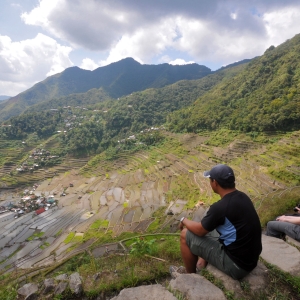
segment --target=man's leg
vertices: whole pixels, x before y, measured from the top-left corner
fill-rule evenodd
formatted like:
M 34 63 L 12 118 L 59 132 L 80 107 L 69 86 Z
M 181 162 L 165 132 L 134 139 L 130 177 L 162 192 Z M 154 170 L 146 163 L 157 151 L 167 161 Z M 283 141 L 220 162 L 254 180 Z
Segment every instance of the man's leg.
M 203 269 L 206 268 L 206 267 L 208 263 L 208 261 L 207 261 L 201 257 L 199 257 L 196 267 L 197 267 L 198 271 Z M 219 234 L 216 230 L 212 230 L 214 231 L 208 233 L 206 236 L 207 237 L 208 237 L 214 240 L 214 241 L 218 241 L 220 235 Z
M 185 228 L 181 231 L 180 240 L 180 246 L 182 258 L 186 269 L 187 274 L 188 273 L 196 273 L 196 265 L 198 258 L 198 256 L 193 254 L 188 246 L 186 242 L 186 235 L 187 229 Z
M 207 261 L 200 257 L 199 256 L 196 266 L 198 270 L 198 271 L 203 269 L 206 268 L 206 267 L 208 263 Z
M 189 263 L 188 267 L 192 267 L 194 265 L 193 270 L 195 270 L 195 260 L 192 259 L 192 257 L 201 257 L 205 261 L 214 266 L 234 279 L 240 279 L 246 276 L 249 272 L 246 271 L 238 267 L 228 256 L 225 252 L 223 245 L 218 242 L 215 237 L 209 235 L 209 234 L 203 237 L 200 237 L 187 230 L 183 235 L 182 233 L 182 238 L 185 237 L 184 245 L 189 249 L 189 256 L 183 257 L 184 263 Z M 188 273 L 192 271 L 188 271 L 187 265 L 185 265 Z M 185 254 L 182 252 L 183 256 Z
M 298 225 L 287 222 L 275 221 L 269 221 L 267 224 L 267 230 L 266 235 L 278 238 L 282 238 L 282 236 L 286 235 L 296 240 L 300 241 L 300 226 Z

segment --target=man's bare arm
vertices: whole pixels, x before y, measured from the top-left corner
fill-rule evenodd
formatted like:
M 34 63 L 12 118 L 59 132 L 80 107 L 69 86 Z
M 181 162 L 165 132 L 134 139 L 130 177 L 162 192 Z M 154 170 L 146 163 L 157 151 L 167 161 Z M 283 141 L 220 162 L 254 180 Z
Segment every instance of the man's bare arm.
M 279 217 L 275 220 L 279 221 L 292 223 L 298 225 L 300 225 L 300 217 L 294 216 L 287 216 L 283 215 Z
M 189 231 L 190 231 L 195 234 L 199 236 L 204 236 L 210 231 L 208 231 L 203 227 L 201 223 L 189 220 L 190 219 L 185 218 L 182 222 L 181 221 L 179 226 L 181 231 L 185 226 Z

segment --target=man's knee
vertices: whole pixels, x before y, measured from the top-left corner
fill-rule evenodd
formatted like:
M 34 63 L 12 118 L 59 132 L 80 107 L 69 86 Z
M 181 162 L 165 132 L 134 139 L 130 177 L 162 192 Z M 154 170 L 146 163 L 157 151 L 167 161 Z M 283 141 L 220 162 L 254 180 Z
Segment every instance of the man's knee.
M 186 243 L 186 237 L 187 229 L 185 228 L 181 231 L 180 238 L 180 242 L 182 243 Z

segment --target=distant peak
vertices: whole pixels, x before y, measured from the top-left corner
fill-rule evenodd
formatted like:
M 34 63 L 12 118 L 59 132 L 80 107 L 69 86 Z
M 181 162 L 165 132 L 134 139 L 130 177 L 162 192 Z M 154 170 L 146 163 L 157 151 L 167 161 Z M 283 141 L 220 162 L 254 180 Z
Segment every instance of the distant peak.
M 130 57 L 126 57 L 128 58 L 121 59 L 120 61 L 112 63 L 113 64 L 124 64 L 122 63 L 129 64 L 136 64 L 140 65 L 140 63 L 132 58 Z

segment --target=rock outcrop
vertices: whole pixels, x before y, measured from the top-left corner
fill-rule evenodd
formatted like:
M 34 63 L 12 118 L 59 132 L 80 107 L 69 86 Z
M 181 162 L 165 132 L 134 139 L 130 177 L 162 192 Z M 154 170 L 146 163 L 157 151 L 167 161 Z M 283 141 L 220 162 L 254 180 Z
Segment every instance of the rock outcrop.
M 147 300 L 154 299 L 175 300 L 179 296 L 189 300 L 200 300 L 208 299 L 221 300 L 226 299 L 224 291 L 232 293 L 235 298 L 239 299 L 243 298 L 244 288 L 247 287 L 247 293 L 255 293 L 265 289 L 267 286 L 267 280 L 268 270 L 264 264 L 259 261 L 257 267 L 247 276 L 241 281 L 235 280 L 208 264 L 207 271 L 222 284 L 222 289 L 216 286 L 204 277 L 198 274 L 178 274 L 170 282 L 168 287 L 164 287 L 160 284 L 146 285 L 133 288 L 127 288 L 122 290 L 113 300 L 141 300 L 139 299 Z M 263 245 L 263 249 L 261 256 L 264 260 L 282 270 L 296 276 L 300 276 L 300 254 L 297 248 L 300 243 L 289 238 L 287 243 L 282 240 L 263 235 L 262 239 Z M 40 296 L 45 295 L 50 299 L 56 295 L 64 295 L 67 291 L 72 293 L 76 299 L 84 293 L 82 280 L 80 274 L 76 272 L 70 275 L 64 274 L 58 276 L 54 278 L 45 279 L 43 286 L 39 288 L 37 284 L 31 283 L 26 284 L 18 290 L 19 299 L 39 299 Z M 97 273 L 92 277 L 95 281 L 101 274 Z

